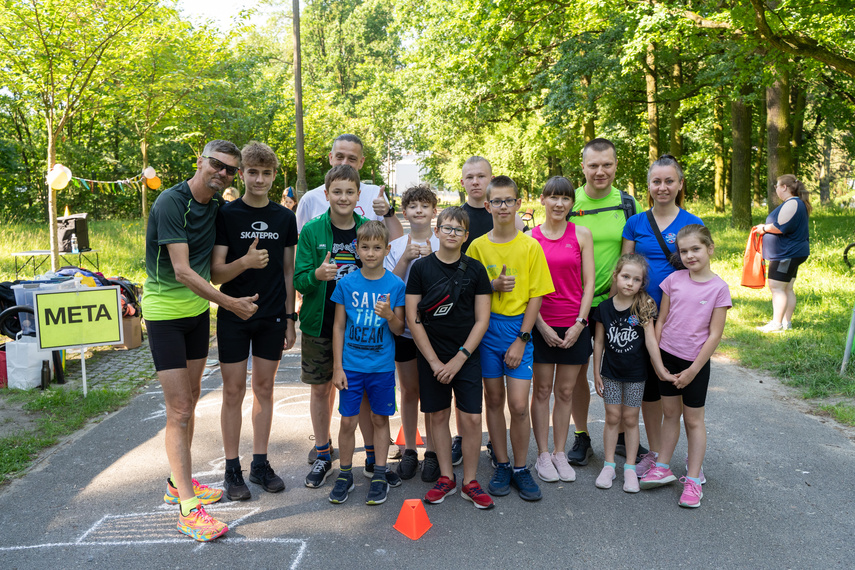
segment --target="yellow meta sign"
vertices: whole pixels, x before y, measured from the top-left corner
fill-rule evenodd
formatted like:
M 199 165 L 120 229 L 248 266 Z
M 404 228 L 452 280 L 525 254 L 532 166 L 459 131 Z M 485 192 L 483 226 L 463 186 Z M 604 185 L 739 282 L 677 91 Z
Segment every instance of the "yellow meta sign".
M 123 342 L 123 332 L 119 286 L 107 287 L 87 288 L 68 291 L 35 293 L 36 333 L 40 350 L 50 350 L 77 347 L 113 344 Z

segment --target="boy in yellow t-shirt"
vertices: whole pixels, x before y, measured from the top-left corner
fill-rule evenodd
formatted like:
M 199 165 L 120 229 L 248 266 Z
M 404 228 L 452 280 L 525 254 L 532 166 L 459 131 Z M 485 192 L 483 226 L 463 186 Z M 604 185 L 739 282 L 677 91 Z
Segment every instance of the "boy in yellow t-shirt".
M 472 242 L 466 254 L 484 264 L 491 280 L 492 294 L 490 324 L 480 346 L 488 431 L 496 458 L 497 467 L 488 487 L 489 493 L 495 496 L 506 496 L 513 485 L 524 500 L 535 501 L 541 499 L 541 492 L 526 466 L 531 428 L 529 412 L 529 396 L 532 376 L 533 354 L 531 335 L 543 296 L 555 291 L 542 248 L 534 239 L 517 230 L 514 223 L 520 204 L 518 186 L 508 176 L 498 176 L 488 185 L 485 206 L 493 217 L 493 230 Z M 510 468 L 504 411 L 506 400 L 511 416 L 510 435 L 515 467 Z

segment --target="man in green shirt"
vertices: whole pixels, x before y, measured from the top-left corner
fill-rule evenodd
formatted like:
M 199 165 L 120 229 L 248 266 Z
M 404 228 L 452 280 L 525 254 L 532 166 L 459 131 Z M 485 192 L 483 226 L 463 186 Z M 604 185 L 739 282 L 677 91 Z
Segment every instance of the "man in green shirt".
M 624 201 L 631 202 L 633 208 L 629 215 L 638 212 L 638 205 L 632 197 L 623 198 L 620 191 L 612 186 L 616 175 L 617 160 L 615 147 L 609 139 L 597 138 L 588 142 L 582 150 L 582 169 L 587 183 L 576 191 L 573 222 L 589 228 L 593 236 L 595 267 L 595 290 L 592 308 L 608 298 L 611 285 L 611 276 L 621 253 L 623 227 L 628 216 L 621 206 Z M 587 363 L 580 370 L 573 392 L 571 404 L 572 421 L 575 427 L 575 439 L 573 447 L 567 454 L 568 461 L 574 465 L 586 465 L 589 457 L 593 454 L 587 423 L 588 411 L 590 403 L 590 391 L 587 379 Z
M 201 380 L 208 352 L 209 326 L 209 302 L 214 302 L 246 320 L 256 312 L 257 296 L 236 298 L 223 294 L 210 284 L 210 261 L 215 239 L 215 218 L 223 201 L 219 193 L 231 184 L 240 165 L 241 152 L 232 142 L 215 140 L 207 144 L 197 162 L 197 170 L 193 177 L 163 192 L 152 205 L 146 235 L 146 273 L 143 303 L 151 353 L 164 394 L 166 413 L 165 445 L 171 471 L 164 499 L 168 504 L 180 504 L 178 530 L 197 540 L 209 541 L 227 532 L 228 527 L 205 512 L 203 505 L 219 501 L 223 492 L 202 484 L 192 478 L 190 445 L 193 437 L 195 408 L 201 393 Z

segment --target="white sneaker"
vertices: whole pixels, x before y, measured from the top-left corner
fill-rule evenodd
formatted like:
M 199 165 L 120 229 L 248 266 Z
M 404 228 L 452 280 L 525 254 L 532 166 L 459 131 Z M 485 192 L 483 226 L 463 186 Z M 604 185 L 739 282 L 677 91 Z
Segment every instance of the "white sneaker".
M 564 452 L 556 452 L 551 455 L 551 461 L 556 470 L 561 481 L 568 482 L 572 482 L 576 480 L 576 476 L 575 471 L 572 466 L 569 465 Z
M 792 330 L 793 326 L 792 327 L 792 322 L 788 321 L 782 321 L 782 329 L 786 331 L 791 330 Z
M 783 325 L 779 323 L 775 323 L 771 321 L 766 324 L 761 326 L 756 327 L 758 331 L 765 333 L 781 332 L 783 330 Z
M 555 482 L 559 480 L 559 475 L 551 460 L 551 456 L 548 452 L 544 452 L 539 455 L 535 465 L 535 469 L 540 479 L 546 482 Z
M 595 487 L 602 489 L 608 489 L 612 487 L 612 482 L 616 477 L 614 468 L 610 466 L 604 466 L 601 472 L 597 478 L 595 482 Z

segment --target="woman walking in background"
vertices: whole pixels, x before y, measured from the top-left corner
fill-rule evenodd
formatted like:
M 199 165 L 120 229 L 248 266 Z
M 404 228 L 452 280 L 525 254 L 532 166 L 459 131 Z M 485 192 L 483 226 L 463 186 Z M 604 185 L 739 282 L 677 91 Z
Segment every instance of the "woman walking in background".
M 757 329 L 767 334 L 792 329 L 792 319 L 797 300 L 794 291 L 794 285 L 799 265 L 805 261 L 810 253 L 808 218 L 812 210 L 806 188 L 794 175 L 787 174 L 777 178 L 776 193 L 782 203 L 768 215 L 765 223 L 757 226 L 757 231 L 763 235 L 763 256 L 768 262 L 768 285 L 772 295 L 773 319 Z

